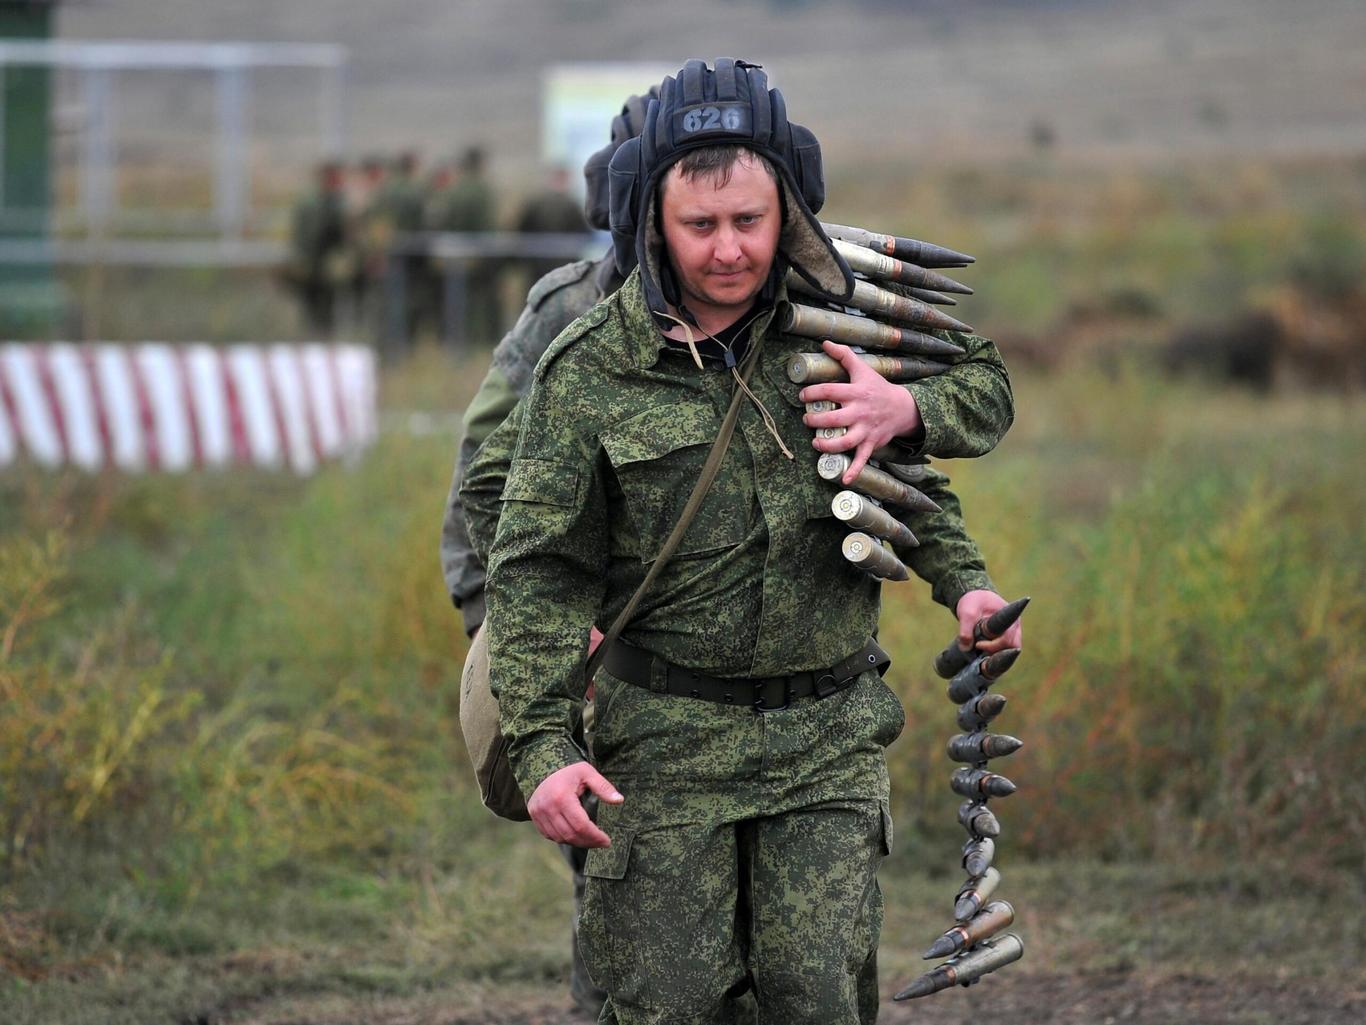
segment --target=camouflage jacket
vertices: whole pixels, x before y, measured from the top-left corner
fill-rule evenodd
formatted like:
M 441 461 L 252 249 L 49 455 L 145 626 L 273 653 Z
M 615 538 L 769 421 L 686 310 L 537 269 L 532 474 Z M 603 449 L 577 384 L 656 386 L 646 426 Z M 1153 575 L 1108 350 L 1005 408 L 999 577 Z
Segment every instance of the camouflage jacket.
M 580 261 L 555 270 L 534 284 L 519 321 L 494 350 L 492 366 L 464 416 L 464 432 L 443 517 L 441 556 L 443 572 L 452 601 L 462 612 L 466 630 L 471 636 L 484 619 L 484 570 L 501 506 L 498 500 L 517 435 L 517 422 L 509 423 L 485 455 L 480 490 L 487 500 L 469 512 L 476 521 L 468 526 L 460 491 L 473 456 L 501 424 L 507 423 L 516 403 L 530 387 L 533 369 L 559 331 L 621 284 L 609 257 L 594 263 Z M 908 385 L 921 410 L 924 428 L 907 457 L 966 458 L 991 452 L 1012 424 L 1014 407 L 1008 374 L 995 344 L 982 336 L 954 335 L 968 351 L 949 373 Z M 931 486 L 956 507 L 957 499 L 947 489 L 948 478 L 932 474 Z M 971 544 L 947 530 L 941 538 L 945 545 Z M 935 599 L 951 606 L 945 593 L 936 592 Z M 471 529 L 481 534 L 472 546 Z
M 461 609 L 467 633 L 472 635 L 484 619 L 484 568 L 488 545 L 479 556 L 470 543 L 459 492 L 469 463 L 478 447 L 504 422 L 530 386 L 534 368 L 558 333 L 621 284 L 610 256 L 598 261 L 579 261 L 560 267 L 538 280 L 529 291 L 526 306 L 515 325 L 494 349 L 491 367 L 465 413 L 463 422 L 464 430 L 443 517 L 440 552 L 443 574 L 454 604 Z
M 308 276 L 320 276 L 324 271 L 328 255 L 345 245 L 345 217 L 340 195 L 314 188 L 296 202 L 291 213 L 290 243 L 291 263 L 295 271 Z
M 661 337 L 645 306 L 638 273 L 562 333 L 539 364 L 519 418 L 519 434 L 498 503 L 483 463 L 493 450 L 479 452 L 463 493 L 472 521 L 497 519 L 488 579 L 491 685 L 498 697 L 513 770 L 528 795 L 548 774 L 583 757 L 570 736 L 573 712 L 582 697 L 589 627 L 608 625 L 630 598 L 681 512 L 731 399 L 733 378 L 716 368 L 701 369 Z M 772 326 L 785 297 L 750 328 L 750 344 L 764 347 L 750 384 L 796 459 L 786 459 L 752 403 L 747 402 L 717 478 L 676 553 L 622 635 L 623 639 L 680 666 L 723 677 L 765 677 L 828 667 L 859 648 L 878 625 L 879 584 L 845 562 L 840 547 L 848 528 L 831 514 L 835 486 L 819 477 L 798 386 L 789 381 L 784 368 L 792 353 L 818 349 L 814 341 L 782 335 Z M 912 520 L 912 529 L 929 539 L 912 561 L 950 607 L 966 590 L 991 586 L 979 553 L 963 530 L 957 502 L 947 499 L 936 526 Z

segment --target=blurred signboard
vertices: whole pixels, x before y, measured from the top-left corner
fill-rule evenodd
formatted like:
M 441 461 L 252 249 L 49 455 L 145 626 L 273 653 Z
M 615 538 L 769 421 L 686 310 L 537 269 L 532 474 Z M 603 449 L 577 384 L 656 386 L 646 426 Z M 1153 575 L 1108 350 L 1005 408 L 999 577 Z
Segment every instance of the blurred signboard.
M 582 167 L 590 155 L 609 142 L 611 119 L 619 113 L 626 98 L 633 94 L 641 95 L 678 69 L 676 65 L 643 63 L 579 63 L 555 65 L 547 68 L 543 76 L 542 153 L 544 162 L 551 166 L 558 165 L 569 169 L 575 195 L 583 195 Z

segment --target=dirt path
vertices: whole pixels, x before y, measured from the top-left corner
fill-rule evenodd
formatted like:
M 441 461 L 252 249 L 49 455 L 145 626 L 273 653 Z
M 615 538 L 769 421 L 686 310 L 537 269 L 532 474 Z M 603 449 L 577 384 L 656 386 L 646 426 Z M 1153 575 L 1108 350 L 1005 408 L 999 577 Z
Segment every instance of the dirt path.
M 1227 978 L 1114 972 L 1101 974 L 1005 974 L 967 990 L 953 990 L 908 1004 L 884 1004 L 880 1025 L 962 1025 L 966 1022 L 993 1022 L 1007 1025 L 1347 1025 L 1366 1023 L 1366 988 L 1295 979 Z M 202 1017 L 195 1025 L 459 1025 L 586 1025 L 588 1019 L 568 1009 L 567 1000 L 485 990 L 477 993 L 451 991 L 404 999 L 321 997 L 293 1000 L 286 997 L 235 1015 Z

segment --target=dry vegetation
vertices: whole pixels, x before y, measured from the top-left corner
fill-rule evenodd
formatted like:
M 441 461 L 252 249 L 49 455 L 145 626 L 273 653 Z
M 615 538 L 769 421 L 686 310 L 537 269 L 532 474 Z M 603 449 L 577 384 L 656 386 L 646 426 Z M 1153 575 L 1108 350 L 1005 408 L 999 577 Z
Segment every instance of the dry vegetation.
M 563 970 L 565 875 L 552 847 L 487 817 L 472 798 L 453 716 L 461 644 L 432 553 L 451 440 L 397 430 L 356 470 L 331 469 L 306 484 L 263 476 L 148 479 L 10 476 L 0 523 L 0 688 L 4 896 L 0 916 L 7 1022 L 58 1022 L 223 1020 L 278 998 L 405 1001 L 434 989 L 447 1007 L 489 998 L 483 984 L 498 979 L 528 1008 Z M 1359 902 L 1365 815 L 1351 779 L 1362 743 L 1366 561 L 1359 535 L 1366 489 L 1350 455 L 1366 441 L 1360 401 L 1207 392 L 1123 370 L 1115 374 L 1018 375 L 1022 423 L 990 459 L 950 467 L 1005 591 L 1033 593 L 1026 659 L 1011 676 L 1006 723 L 1029 743 L 1012 770 L 1026 789 L 1001 809 L 1008 834 L 1003 859 L 1029 933 L 1045 941 L 1020 971 L 1149 970 L 1190 958 L 1318 980 L 1355 968 L 1365 938 L 1346 915 L 1334 956 L 1301 947 L 1283 932 Z M 905 975 L 955 881 L 956 834 L 941 747 L 953 712 L 925 663 L 951 626 L 913 584 L 890 589 L 884 627 L 911 725 L 892 751 L 900 843 L 890 868 L 889 973 Z M 460 399 L 478 373 L 432 354 L 386 383 L 390 397 Z
M 1366 411 L 1352 388 L 1250 390 L 1161 376 L 1156 359 L 1181 322 L 1220 326 L 1249 309 L 1331 311 L 1358 332 L 1366 178 L 1361 162 L 1192 166 L 1159 177 L 1035 164 L 977 175 L 927 173 L 900 194 L 872 171 L 831 216 L 884 223 L 977 252 L 965 316 L 999 336 L 1016 372 L 1018 425 L 990 458 L 948 466 L 1003 591 L 1032 593 L 1026 656 L 1010 677 L 1004 727 L 1028 742 L 1011 769 L 1024 791 L 1003 806 L 1002 861 L 1032 952 L 999 991 L 1009 1009 L 1074 1008 L 1056 1021 L 1359 1021 L 1366 807 L 1356 786 L 1366 713 L 1366 480 L 1359 471 Z M 428 347 L 383 381 L 385 435 L 364 462 L 301 481 L 264 474 L 145 478 L 9 472 L 0 482 L 0 1020 L 31 1025 L 173 1022 L 556 1021 L 566 957 L 567 878 L 553 847 L 487 816 L 472 798 L 453 707 L 463 643 L 439 579 L 435 537 L 455 443 L 453 420 L 478 384 L 486 356 L 455 361 Z M 950 619 L 913 584 L 889 588 L 883 628 L 910 723 L 892 753 L 899 846 L 888 869 L 888 982 L 915 971 L 915 952 L 941 927 L 959 840 L 942 748 L 953 718 L 927 657 L 949 638 Z M 150 277 L 123 280 L 105 314 L 135 337 L 289 337 L 293 313 L 281 298 L 204 272 L 174 299 Z M 1329 354 L 1329 366 L 1361 371 L 1351 347 Z M 1295 939 L 1334 921 L 1331 945 Z

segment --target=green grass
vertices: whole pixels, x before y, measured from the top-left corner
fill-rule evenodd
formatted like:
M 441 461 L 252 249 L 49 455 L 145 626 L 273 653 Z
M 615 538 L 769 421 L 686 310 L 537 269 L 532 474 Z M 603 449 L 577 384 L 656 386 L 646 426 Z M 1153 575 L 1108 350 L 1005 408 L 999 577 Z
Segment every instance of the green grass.
M 417 994 L 453 986 L 476 1001 L 503 986 L 539 986 L 565 972 L 568 873 L 553 847 L 478 808 L 459 736 L 454 699 L 465 643 L 441 582 L 435 548 L 460 414 L 485 365 L 426 350 L 382 381 L 386 433 L 366 459 L 304 480 L 263 473 L 131 477 L 8 471 L 0 486 L 0 1021 L 22 1023 L 185 1021 L 273 994 Z M 1018 424 L 990 458 L 946 465 L 1002 591 L 1032 594 L 1024 657 L 1001 687 L 1011 700 L 999 727 L 1027 742 L 1007 768 L 1023 792 L 1000 806 L 1009 891 L 1034 942 L 1024 970 L 1183 964 L 1193 949 L 1214 960 L 1315 974 L 1359 964 L 1366 936 L 1340 916 L 1332 952 L 1294 939 L 1361 898 L 1366 807 L 1355 787 L 1366 719 L 1366 564 L 1365 407 L 1357 396 L 1246 393 L 1156 377 L 1139 350 L 1173 320 L 1226 313 L 1293 269 L 1326 295 L 1360 256 L 1363 177 L 1358 172 L 1261 168 L 1226 175 L 1188 169 L 1158 181 L 1109 172 L 1068 189 L 1047 175 L 918 178 L 904 201 L 929 215 L 897 226 L 983 256 L 973 320 L 1045 332 L 1088 304 L 1107 323 L 1115 359 L 1076 362 L 1056 376 L 1016 372 Z M 942 746 L 955 725 L 929 657 L 952 636 L 952 620 L 914 583 L 888 587 L 882 633 L 908 713 L 908 729 L 891 751 L 898 847 L 888 868 L 888 975 L 909 974 L 925 939 L 941 930 L 960 841 Z M 1311 216 L 1319 204 L 1336 205 L 1336 221 Z
M 406 994 L 452 983 L 547 979 L 562 973 L 567 873 L 553 848 L 477 807 L 459 739 L 454 696 L 464 642 L 442 590 L 434 547 L 454 439 L 393 432 L 355 469 L 331 468 L 307 482 L 266 475 L 126 478 L 23 473 L 6 478 L 0 516 L 0 610 L 15 629 L 0 674 L 13 699 L 0 706 L 0 802 L 6 839 L 0 961 L 12 970 L 7 1021 L 76 1021 L 60 1008 L 129 1006 L 147 1022 L 272 991 Z M 1359 399 L 1215 392 L 1127 370 L 1017 380 L 1021 423 L 990 458 L 948 465 L 1002 590 L 1032 594 L 1025 657 L 1001 687 L 1012 700 L 999 725 L 1027 742 L 1007 769 L 1024 791 L 1001 807 L 1012 896 L 1050 941 L 1034 965 L 1178 961 L 1190 945 L 1235 934 L 1228 957 L 1316 963 L 1280 926 L 1329 914 L 1362 867 L 1363 805 L 1350 786 L 1362 739 L 1366 488 L 1353 458 L 1366 442 L 1366 416 Z M 889 967 L 910 971 L 909 950 L 933 932 L 952 886 L 959 838 L 942 750 L 953 716 L 928 657 L 951 637 L 951 619 L 914 583 L 889 588 L 883 629 L 910 724 L 890 753 L 899 839 L 887 887 L 903 910 L 889 925 Z M 388 396 L 460 395 L 472 370 L 428 354 L 412 379 L 386 382 Z M 1162 928 L 1138 921 L 1135 907 L 1161 907 Z M 1341 949 L 1360 952 L 1364 937 L 1348 932 Z

